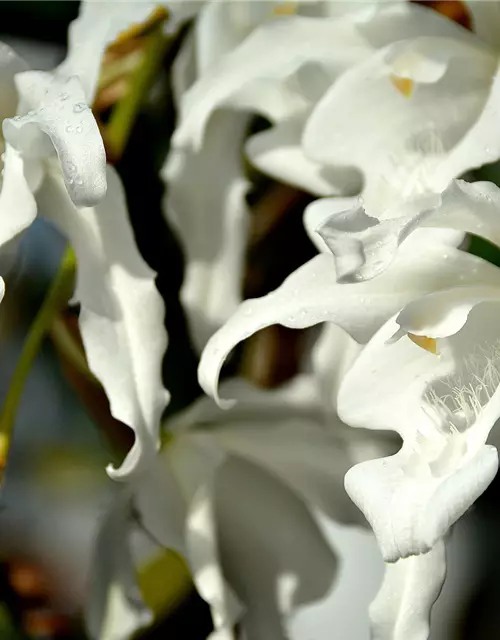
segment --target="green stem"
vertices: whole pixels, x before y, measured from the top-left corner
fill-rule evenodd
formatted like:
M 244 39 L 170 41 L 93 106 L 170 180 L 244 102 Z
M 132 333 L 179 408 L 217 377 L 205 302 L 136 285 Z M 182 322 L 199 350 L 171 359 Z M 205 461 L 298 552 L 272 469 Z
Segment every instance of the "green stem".
M 60 309 L 67 303 L 73 283 L 75 267 L 75 257 L 72 249 L 68 246 L 63 256 L 60 266 L 41 307 L 30 328 L 10 383 L 9 389 L 0 413 L 0 481 L 5 467 L 15 422 L 15 418 L 26 380 L 41 346 L 43 340 L 50 328 L 53 319 Z
M 60 316 L 56 316 L 53 320 L 50 329 L 50 335 L 56 347 L 76 371 L 86 379 L 96 384 L 100 384 L 90 370 L 84 353 L 63 320 Z
M 139 107 L 145 98 L 154 79 L 164 54 L 168 42 L 162 31 L 162 23 L 160 23 L 149 36 L 144 50 L 142 63 L 138 64 L 131 78 L 129 90 L 126 96 L 119 101 L 113 110 L 110 121 L 106 128 L 106 141 L 113 158 L 120 158 L 125 148 L 131 130 L 136 118 Z

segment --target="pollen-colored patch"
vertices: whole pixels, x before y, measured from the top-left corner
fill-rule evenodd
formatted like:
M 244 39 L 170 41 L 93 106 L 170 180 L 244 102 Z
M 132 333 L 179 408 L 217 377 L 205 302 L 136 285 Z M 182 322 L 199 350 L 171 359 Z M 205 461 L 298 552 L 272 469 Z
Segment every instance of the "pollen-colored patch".
M 411 333 L 406 334 L 412 342 L 423 349 L 431 353 L 436 355 L 438 352 L 437 345 L 437 341 L 436 339 L 425 336 L 416 335 Z
M 458 0 L 410 0 L 412 2 L 426 6 L 459 24 L 465 28 L 472 31 L 473 29 L 473 22 L 472 15 L 465 2 Z
M 410 78 L 402 77 L 393 74 L 390 75 L 390 80 L 393 85 L 404 97 L 408 98 L 412 95 L 414 87 L 414 82 Z
M 275 7 L 273 11 L 273 15 L 278 16 L 293 15 L 297 12 L 298 2 L 291 1 L 289 2 L 281 2 Z

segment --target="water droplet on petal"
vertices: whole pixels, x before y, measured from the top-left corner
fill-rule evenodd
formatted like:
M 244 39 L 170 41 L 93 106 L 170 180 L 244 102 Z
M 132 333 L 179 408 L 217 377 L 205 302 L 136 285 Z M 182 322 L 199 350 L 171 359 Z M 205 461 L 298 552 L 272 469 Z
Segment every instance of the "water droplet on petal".
M 74 113 L 80 113 L 87 109 L 87 105 L 85 103 L 81 102 L 77 103 L 76 103 L 73 108 Z
M 73 131 L 73 127 L 71 125 L 67 125 L 65 129 L 66 132 L 68 133 L 72 133 Z
M 59 95 L 61 101 L 65 101 L 69 98 L 69 94 L 66 92 L 64 92 Z

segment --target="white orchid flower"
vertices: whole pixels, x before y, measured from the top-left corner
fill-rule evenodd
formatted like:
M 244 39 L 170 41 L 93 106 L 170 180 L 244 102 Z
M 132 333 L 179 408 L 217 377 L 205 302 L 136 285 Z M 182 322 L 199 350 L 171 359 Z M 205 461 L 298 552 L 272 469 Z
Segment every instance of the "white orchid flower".
M 353 467 L 346 476 L 346 489 L 372 525 L 386 561 L 398 563 L 388 567 L 386 583 L 373 608 L 374 636 L 394 640 L 427 637 L 430 608 L 444 579 L 444 560 L 439 548 L 447 531 L 489 485 L 498 468 L 498 453 L 488 442 L 491 430 L 500 416 L 500 380 L 499 357 L 500 269 L 479 258 L 463 253 L 452 282 L 410 302 L 373 337 L 344 377 L 338 396 L 338 410 L 341 418 L 354 427 L 395 430 L 403 438 L 403 447 L 394 457 L 371 460 Z M 370 282 L 376 282 L 394 266 L 394 256 L 406 252 L 410 239 L 422 231 L 416 227 L 435 227 L 476 233 L 499 245 L 500 188 L 490 183 L 468 183 L 456 180 L 442 195 L 435 196 L 433 206 L 419 207 L 412 202 L 407 216 L 381 221 L 369 218 L 361 211 L 345 215 L 340 225 L 336 215 L 325 223 L 326 232 L 321 235 L 332 247 L 330 221 L 335 225 L 335 248 L 342 253 L 342 247 L 381 263 L 387 270 Z M 418 581 L 423 606 L 397 601 L 389 594 L 399 589 L 401 580 Z M 351 229 L 342 243 L 339 230 L 342 226 Z M 353 274 L 362 279 L 366 274 L 362 268 Z M 451 256 L 447 251 L 442 264 L 443 269 Z M 421 261 L 427 249 L 422 244 Z
M 159 443 L 158 434 L 161 415 L 169 397 L 161 383 L 161 362 L 167 343 L 163 325 L 164 305 L 154 283 L 155 275 L 139 254 L 130 224 L 120 180 L 111 167 L 107 167 L 103 142 L 96 122 L 88 105 L 93 100 L 100 57 L 109 41 L 115 37 L 124 24 L 124 14 L 117 20 L 117 3 L 112 3 L 115 11 L 108 15 L 101 3 L 83 4 L 81 15 L 74 24 L 71 32 L 68 58 L 52 73 L 25 70 L 25 65 L 7 48 L 3 49 L 5 95 L 12 105 L 12 111 L 4 114 L 3 129 L 6 146 L 0 202 L 0 247 L 17 236 L 35 220 L 38 210 L 65 235 L 77 254 L 78 270 L 74 300 L 81 305 L 79 324 L 90 368 L 103 385 L 108 396 L 114 417 L 130 426 L 136 434 L 135 444 L 119 470 L 109 469 L 110 474 L 117 478 L 127 475 L 155 454 Z M 95 57 L 89 53 L 89 39 L 93 42 Z M 101 19 L 95 22 L 96 10 Z M 133 11 L 130 20 L 138 16 Z M 97 25 L 91 35 L 91 25 Z M 141 4 L 142 13 L 147 5 Z M 16 101 L 19 105 L 15 116 Z
M 398 41 L 385 47 L 369 58 L 346 72 L 322 97 L 308 120 L 303 139 L 304 148 L 311 158 L 332 168 L 355 167 L 361 171 L 364 179 L 363 197 L 367 212 L 378 217 L 386 210 L 414 195 L 443 191 L 452 179 L 457 178 L 468 170 L 500 158 L 500 140 L 495 127 L 500 91 L 499 57 L 500 11 L 498 2 L 472 1 L 463 5 L 470 16 L 473 33 L 456 25 L 454 34 L 449 23 L 441 32 L 421 32 L 420 37 Z
M 245 197 L 249 186 L 244 174 L 242 148 L 252 164 L 268 175 L 318 195 L 352 193 L 361 188 L 358 172 L 342 169 L 333 174 L 327 166 L 308 160 L 301 146 L 302 133 L 311 111 L 331 84 L 347 70 L 393 40 L 420 34 L 455 33 L 459 28 L 435 12 L 405 3 L 296 2 L 245 2 L 210 2 L 205 5 L 198 16 L 192 36 L 181 52 L 175 66 L 174 83 L 179 110 L 179 123 L 173 139 L 173 146 L 163 172 L 167 187 L 166 214 L 179 236 L 186 254 L 186 272 L 181 294 L 195 345 L 200 351 L 213 331 L 228 318 L 241 300 L 241 285 L 249 216 Z M 274 125 L 246 141 L 250 113 L 265 115 Z M 284 15 L 289 10 L 297 15 Z
M 211 607 L 216 637 L 233 638 L 232 627 L 238 619 L 247 640 L 274 640 L 278 637 L 297 639 L 305 637 L 330 638 L 331 611 L 339 615 L 339 628 L 357 629 L 359 640 L 367 638 L 368 624 L 363 610 L 376 588 L 372 575 L 366 586 L 355 586 L 359 608 L 347 608 L 357 620 L 346 621 L 345 601 L 353 596 L 338 582 L 336 553 L 344 554 L 349 567 L 355 566 L 357 553 L 370 558 L 372 548 L 369 535 L 352 524 L 352 505 L 339 487 L 350 459 L 332 429 L 324 429 L 322 409 L 316 398 L 311 377 L 299 377 L 292 385 L 277 392 L 260 392 L 237 380 L 227 382 L 228 392 L 240 399 L 238 407 L 226 412 L 204 397 L 171 423 L 172 438 L 150 469 L 132 481 L 105 522 L 97 544 L 93 573 L 95 583 L 87 618 L 92 638 L 127 638 L 132 631 L 150 620 L 147 607 L 138 597 L 125 521 L 129 517 L 131 503 L 144 529 L 163 546 L 177 551 L 187 559 L 198 591 Z M 131 601 L 132 627 L 119 627 L 124 618 L 110 616 L 105 603 L 114 593 L 113 603 Z M 114 623 L 103 636 L 103 624 Z M 307 611 L 314 605 L 315 617 Z M 119 530 L 112 527 L 121 519 Z M 124 544 L 115 544 L 118 535 Z M 375 570 L 375 579 L 382 572 Z
M 221 329 L 212 336 L 204 349 L 199 366 L 199 381 L 205 392 L 218 400 L 217 385 L 220 370 L 227 356 L 238 343 L 261 329 L 274 324 L 301 329 L 325 322 L 330 322 L 340 327 L 359 343 L 366 343 L 385 322 L 408 303 L 429 293 L 456 285 L 458 274 L 463 275 L 463 284 L 479 282 L 483 274 L 474 269 L 482 261 L 455 248 L 464 236 L 460 231 L 433 230 L 433 235 L 418 236 L 401 251 L 382 275 L 368 282 L 339 283 L 334 256 L 323 239 L 314 232 L 321 219 L 320 215 L 308 215 L 305 219 L 306 228 L 321 252 L 295 271 L 274 291 L 263 297 L 244 301 Z M 355 203 L 355 199 L 339 199 L 335 204 L 341 212 Z M 326 213 L 331 216 L 331 207 Z M 319 214 L 325 214 L 320 208 Z

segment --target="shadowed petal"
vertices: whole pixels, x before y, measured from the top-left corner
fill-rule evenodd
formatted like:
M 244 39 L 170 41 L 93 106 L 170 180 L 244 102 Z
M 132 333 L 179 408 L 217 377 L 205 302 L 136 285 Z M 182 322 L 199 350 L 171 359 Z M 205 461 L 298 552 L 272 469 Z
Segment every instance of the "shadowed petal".
M 114 417 L 131 427 L 136 435 L 135 443 L 119 470 L 108 469 L 113 478 L 123 478 L 145 463 L 153 456 L 159 443 L 159 422 L 169 397 L 162 384 L 161 365 L 166 346 L 167 336 L 163 325 L 164 305 L 155 285 L 155 274 L 144 261 L 138 251 L 128 217 L 123 191 L 117 174 L 108 166 L 109 189 L 106 198 L 94 208 L 77 209 L 71 202 L 58 175 L 48 175 L 39 193 L 40 206 L 45 216 L 56 224 L 72 245 L 77 257 L 78 267 L 75 298 L 81 305 L 79 323 L 90 369 L 102 383 L 110 401 L 111 411 Z

